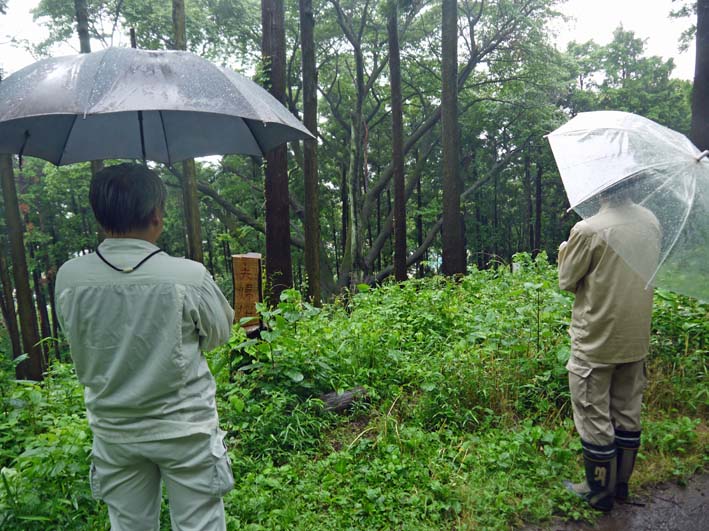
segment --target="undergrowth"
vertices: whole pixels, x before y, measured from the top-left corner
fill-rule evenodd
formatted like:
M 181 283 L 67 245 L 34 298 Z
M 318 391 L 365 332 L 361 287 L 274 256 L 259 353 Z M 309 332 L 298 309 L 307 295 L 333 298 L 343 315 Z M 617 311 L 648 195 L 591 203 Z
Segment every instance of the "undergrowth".
M 563 490 L 561 479 L 580 477 L 580 445 L 571 421 L 565 363 L 570 353 L 567 329 L 572 299 L 556 288 L 556 271 L 543 257 L 517 256 L 518 269 L 475 270 L 458 281 L 435 277 L 372 289 L 364 286 L 320 310 L 309 305 L 294 291 L 285 292 L 278 308 L 261 310 L 269 331 L 250 341 L 237 326 L 229 344 L 208 355 L 218 383 L 218 404 L 222 426 L 226 429 L 237 486 L 225 499 L 229 530 L 506 529 L 527 522 L 542 522 L 552 517 L 592 519 L 596 516 Z M 87 477 L 91 437 L 84 417 L 81 390 L 68 364 L 54 364 L 42 384 L 13 381 L 13 367 L 6 360 L 0 381 L 0 529 L 108 529 L 105 507 L 91 499 Z M 666 292 L 657 292 L 649 364 L 651 381 L 645 397 L 643 444 L 632 488 L 671 478 L 682 480 L 707 466 L 708 436 L 704 423 L 709 403 L 705 379 L 709 329 L 707 306 Z M 361 385 L 368 395 L 343 416 L 326 411 L 324 393 L 341 393 Z

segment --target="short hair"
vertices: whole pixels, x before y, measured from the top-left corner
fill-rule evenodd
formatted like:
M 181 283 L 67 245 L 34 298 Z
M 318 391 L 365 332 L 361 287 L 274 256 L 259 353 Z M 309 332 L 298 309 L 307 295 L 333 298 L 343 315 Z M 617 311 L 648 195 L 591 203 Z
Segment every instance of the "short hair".
M 152 216 L 156 209 L 164 210 L 167 193 L 165 185 L 156 173 L 143 165 L 132 163 L 124 163 L 107 167 L 96 173 L 91 181 L 89 193 L 90 203 L 97 221 L 106 231 L 118 234 L 123 234 L 131 231 L 144 229 L 149 227 Z

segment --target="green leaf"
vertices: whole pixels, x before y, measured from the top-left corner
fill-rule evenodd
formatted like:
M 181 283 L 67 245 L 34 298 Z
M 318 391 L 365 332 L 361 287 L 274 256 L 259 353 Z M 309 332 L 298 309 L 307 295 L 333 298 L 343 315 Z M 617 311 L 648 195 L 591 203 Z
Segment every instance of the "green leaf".
M 304 380 L 304 375 L 300 372 L 296 370 L 290 369 L 285 371 L 284 370 L 284 374 L 290 378 L 294 383 L 298 383 Z

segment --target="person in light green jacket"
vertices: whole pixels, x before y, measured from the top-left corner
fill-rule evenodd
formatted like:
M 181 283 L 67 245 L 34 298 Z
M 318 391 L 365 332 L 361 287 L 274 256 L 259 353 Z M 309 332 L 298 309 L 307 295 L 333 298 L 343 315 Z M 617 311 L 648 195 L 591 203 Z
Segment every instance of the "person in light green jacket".
M 169 256 L 155 245 L 162 231 L 166 192 L 164 182 L 146 166 L 122 163 L 99 171 L 90 184 L 90 201 L 94 214 L 108 236 L 93 253 L 68 260 L 57 273 L 56 288 L 59 321 L 69 343 L 78 379 L 83 386 L 89 425 L 94 435 L 90 474 L 92 494 L 107 504 L 112 530 L 138 531 L 159 529 L 162 481 L 166 486 L 173 530 L 225 530 L 225 518 L 222 498 L 233 486 L 231 467 L 218 421 L 215 399 L 216 385 L 202 353 L 225 343 L 230 337 L 234 312 L 202 263 Z

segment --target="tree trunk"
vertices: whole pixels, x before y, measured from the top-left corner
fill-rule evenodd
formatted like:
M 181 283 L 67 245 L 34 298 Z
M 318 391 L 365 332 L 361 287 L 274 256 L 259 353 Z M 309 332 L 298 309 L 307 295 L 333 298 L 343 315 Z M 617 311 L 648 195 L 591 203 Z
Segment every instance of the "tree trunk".
M 320 306 L 321 302 L 320 258 L 319 253 L 320 243 L 319 196 L 317 154 L 317 139 L 305 139 L 304 142 L 303 157 L 305 221 L 304 225 L 305 235 L 305 264 L 308 282 L 308 296 L 315 306 Z M 313 135 L 317 136 L 317 76 L 314 39 L 314 22 L 312 0 L 300 0 L 300 19 L 302 54 L 303 100 L 303 114 L 304 124 Z
M 533 213 L 532 188 L 531 161 L 531 156 L 529 152 L 529 148 L 525 149 L 524 164 L 524 181 L 523 185 L 525 206 L 523 240 L 527 239 L 527 244 L 524 249 L 531 252 L 534 248 L 534 236 Z
M 417 199 L 416 231 L 417 237 L 417 247 L 421 247 L 423 243 L 423 223 L 421 211 L 422 209 L 422 202 L 421 175 L 419 174 L 416 187 Z M 422 279 L 425 275 L 424 259 L 417 263 L 417 277 Z
M 91 51 L 88 23 L 88 17 L 87 4 L 86 0 L 74 0 L 76 20 L 77 22 L 77 29 L 80 45 L 80 53 L 90 53 Z
M 12 158 L 8 155 L 0 154 L 0 170 L 5 210 L 6 224 L 10 242 L 14 281 L 17 295 L 17 300 L 23 349 L 29 355 L 29 359 L 21 363 L 18 367 L 18 377 L 39 381 L 43 379 L 43 363 L 41 349 L 38 345 L 39 341 L 36 317 L 30 286 L 29 277 L 24 245 L 23 228 L 20 215 L 13 169 L 12 164 Z
M 400 57 L 398 30 L 398 15 L 397 0 L 389 0 L 387 22 L 392 118 L 392 158 L 394 186 L 394 239 L 395 243 L 394 258 L 394 267 L 395 279 L 400 282 L 406 280 L 407 276 L 406 267 L 406 220 L 405 197 L 405 182 L 403 152 L 403 128 Z
M 186 253 L 188 258 L 195 261 L 203 262 L 202 236 L 199 203 L 197 187 L 196 170 L 194 159 L 188 159 L 182 162 L 182 189 L 183 207 L 187 245 Z M 173 49 L 178 50 L 187 50 L 186 31 L 185 0 L 172 0 L 172 16 L 174 35 Z
M 341 251 L 341 260 L 345 253 L 346 249 L 345 244 L 347 237 L 349 201 L 347 183 L 347 170 L 343 166 L 341 175 L 340 186 L 341 212 L 341 231 L 340 235 Z M 337 269 L 338 278 L 341 278 L 342 274 L 342 265 L 341 262 Z
M 12 349 L 13 359 L 19 357 L 22 353 L 20 341 L 20 335 L 18 327 L 12 283 L 10 277 L 5 256 L 4 244 L 2 249 L 0 249 L 0 282 L 2 283 L 3 309 L 3 314 L 10 339 Z
M 52 332 L 52 337 L 55 339 L 54 344 L 54 350 L 56 359 L 61 361 L 61 353 L 59 343 L 59 327 L 58 318 L 56 310 L 55 289 L 54 273 L 51 273 L 49 277 L 48 289 L 51 312 Z
M 443 222 L 442 233 L 443 239 L 442 266 L 444 275 L 464 274 L 466 268 L 460 202 L 461 186 L 458 171 L 459 162 L 458 145 L 458 115 L 457 60 L 458 31 L 457 24 L 457 0 L 442 0 L 442 92 L 441 107 L 443 162 Z
M 541 238 L 542 220 L 542 209 L 543 205 L 542 200 L 542 188 L 543 166 L 541 159 L 541 152 L 539 152 L 536 164 L 537 168 L 535 179 L 535 214 L 534 237 L 534 242 L 533 255 L 535 258 L 542 248 Z
M 357 220 L 355 210 L 356 206 L 357 188 L 356 182 L 357 168 L 357 162 L 359 129 L 355 123 L 357 119 L 355 113 L 352 118 L 350 135 L 349 162 L 346 174 L 347 180 L 345 184 L 347 192 L 347 198 L 348 202 L 346 212 L 346 218 L 347 224 L 346 228 L 340 278 L 338 284 L 341 288 L 351 285 L 357 255 L 358 247 L 357 237 L 358 233 Z
M 80 53 L 91 53 L 91 48 L 88 21 L 88 13 L 86 0 L 74 0 L 76 21 L 77 21 L 77 33 L 79 38 L 80 48 Z M 103 168 L 103 162 L 99 160 L 100 161 L 90 161 L 92 177 Z
M 266 218 L 266 256 L 267 300 L 273 306 L 277 305 L 282 291 L 292 286 L 292 260 L 290 250 L 290 231 L 289 198 L 286 145 L 282 145 L 266 154 L 265 188 Z M 283 0 L 262 0 L 262 57 L 270 93 L 281 103 L 285 103 L 285 17 Z
M 709 0 L 698 0 L 697 7 L 696 50 L 694 81 L 692 95 L 692 105 L 691 138 L 695 145 L 701 150 L 709 149 Z
M 355 65 L 354 77 L 356 94 L 354 108 L 350 116 L 349 161 L 346 175 L 348 192 L 347 229 L 340 277 L 338 281 L 339 288 L 352 283 L 356 268 L 363 266 L 362 255 L 363 228 L 370 216 L 361 215 L 358 220 L 358 209 L 360 205 L 358 190 L 364 183 L 364 158 L 366 139 L 362 137 L 366 126 L 366 120 L 363 111 L 364 100 L 374 81 L 385 64 L 380 64 L 375 72 L 370 75 L 369 80 L 365 80 L 365 59 L 362 47 L 362 33 L 372 9 L 370 2 L 366 1 L 361 9 L 361 18 L 357 21 L 346 15 L 338 0 L 330 0 L 337 14 L 337 22 L 351 46 Z
M 35 299 L 38 313 L 41 336 L 42 340 L 52 337 L 47 306 L 46 297 L 42 288 L 41 275 L 39 270 L 35 267 L 32 272 L 32 276 L 35 295 Z M 49 346 L 46 342 L 42 341 L 41 345 L 41 349 L 43 353 L 45 362 L 48 361 L 48 356 Z M 36 264 L 36 258 L 34 250 L 30 249 L 30 256 Z
M 214 276 L 216 274 L 213 247 L 213 242 L 211 232 L 208 230 L 206 233 L 207 244 L 208 260 L 208 264 L 210 273 Z

